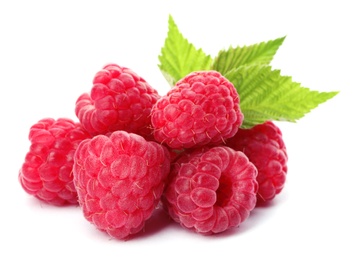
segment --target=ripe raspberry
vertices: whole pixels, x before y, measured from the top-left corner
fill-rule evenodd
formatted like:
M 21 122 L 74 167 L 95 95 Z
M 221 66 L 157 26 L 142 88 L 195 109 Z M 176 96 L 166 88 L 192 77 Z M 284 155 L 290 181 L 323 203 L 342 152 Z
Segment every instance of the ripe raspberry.
M 257 182 L 256 179 L 257 171 L 255 167 L 243 153 L 224 146 L 217 146 L 212 148 L 204 147 L 196 149 L 190 152 L 184 152 L 172 166 L 167 185 L 162 197 L 163 206 L 174 220 L 183 226 L 199 233 L 209 234 L 222 232 L 230 228 L 239 226 L 249 215 L 256 203 Z
M 261 202 L 271 200 L 283 189 L 286 178 L 287 170 L 287 159 L 288 161 L 286 147 L 282 138 L 282 134 L 279 128 L 270 121 L 257 125 L 250 129 L 239 129 L 238 133 L 232 138 L 227 140 L 227 146 L 228 146 L 236 150 L 244 152 L 252 163 L 255 165 L 258 170 L 257 180 L 259 185 L 258 195 L 258 201 Z
M 150 115 L 152 107 L 159 97 L 157 91 L 148 84 L 144 79 L 140 77 L 134 72 L 128 68 L 122 67 L 115 64 L 107 65 L 94 76 L 92 88 L 90 94 L 84 93 L 77 99 L 76 104 L 75 112 L 80 121 L 83 125 L 85 129 L 93 135 L 102 134 L 106 134 L 118 130 L 123 130 L 141 135 L 146 137 L 151 135 L 150 119 Z
M 155 142 L 147 141 L 141 136 L 123 131 L 115 131 L 110 136 L 98 135 L 92 139 L 83 141 L 78 148 L 75 154 L 74 175 L 74 181 L 79 197 L 79 202 L 85 218 L 99 229 L 106 232 L 114 238 L 125 239 L 141 230 L 144 226 L 145 221 L 149 218 L 159 201 L 163 191 L 165 182 L 170 166 L 170 155 L 165 147 Z
M 189 74 L 178 82 L 165 96 L 161 97 L 153 107 L 152 116 L 152 123 L 154 130 L 154 137 L 158 142 L 162 142 L 173 148 L 191 148 L 201 146 L 208 144 L 218 144 L 222 142 L 227 138 L 234 136 L 243 120 L 243 115 L 239 107 L 239 96 L 232 83 L 231 83 L 218 72 L 214 71 L 198 71 Z
M 72 173 L 73 163 L 73 157 L 79 143 L 90 136 L 82 127 L 79 123 L 74 123 L 71 119 L 61 118 L 56 120 L 51 118 L 46 118 L 39 121 L 30 128 L 29 137 L 31 144 L 30 148 L 26 155 L 25 160 L 19 172 L 19 180 L 22 186 L 25 191 L 41 200 L 54 205 L 77 204 L 77 193 L 73 184 L 73 177 Z

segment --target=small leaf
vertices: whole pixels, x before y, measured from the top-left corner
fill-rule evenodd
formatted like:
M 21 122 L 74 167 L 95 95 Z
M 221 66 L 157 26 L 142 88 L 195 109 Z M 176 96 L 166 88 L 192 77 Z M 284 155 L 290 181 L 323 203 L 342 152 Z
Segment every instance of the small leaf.
M 272 70 L 271 66 L 259 65 L 254 65 L 250 66 L 242 66 L 223 75 L 235 85 L 240 97 L 240 106 L 244 116 L 244 120 L 242 128 L 249 128 L 257 124 L 270 120 L 285 121 L 294 122 L 302 117 L 314 108 L 335 96 L 339 92 L 320 92 L 311 90 L 308 88 L 302 87 L 300 83 L 294 82 L 291 77 L 281 75 L 279 70 Z
M 159 67 L 165 77 L 172 86 L 177 81 L 193 71 L 204 70 L 210 70 L 212 62 L 212 58 L 204 53 L 202 49 L 196 49 L 192 43 L 189 43 L 187 39 L 183 37 L 172 17 L 173 16 L 169 16 L 168 28 L 169 26 L 167 37 L 161 50 L 161 53 L 158 58 L 160 62 Z
M 276 53 L 278 49 L 283 42 L 286 37 L 276 39 L 247 46 L 233 48 L 232 46 L 227 50 L 221 50 L 218 54 L 214 61 L 213 65 L 213 69 L 218 71 L 223 74 L 244 65 L 263 64 L 268 65 L 271 61 Z

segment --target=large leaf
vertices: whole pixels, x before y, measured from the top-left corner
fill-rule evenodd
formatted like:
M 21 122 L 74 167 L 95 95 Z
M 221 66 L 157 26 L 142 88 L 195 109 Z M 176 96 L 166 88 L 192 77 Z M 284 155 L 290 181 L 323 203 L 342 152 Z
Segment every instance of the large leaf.
M 213 69 L 225 74 L 231 70 L 239 67 L 244 65 L 263 64 L 269 65 L 281 44 L 284 42 L 285 37 L 276 39 L 247 46 L 239 47 L 230 47 L 229 49 L 220 51 L 214 61 L 213 65 Z
M 226 73 L 225 77 L 235 85 L 240 97 L 240 106 L 244 116 L 244 120 L 242 128 L 249 128 L 257 124 L 263 123 L 268 120 L 273 120 L 294 122 L 302 117 L 320 104 L 335 96 L 339 92 L 320 92 L 311 90 L 308 88 L 302 87 L 300 83 L 294 82 L 291 77 L 281 75 L 279 70 L 272 70 L 271 66 L 259 65 L 254 65 L 250 66 L 243 66 Z
M 193 71 L 202 70 L 210 70 L 212 63 L 212 58 L 204 53 L 202 49 L 196 49 L 192 43 L 191 43 L 182 35 L 174 21 L 172 16 L 169 16 L 168 29 L 168 33 L 164 45 L 161 50 L 161 53 L 158 58 L 159 58 L 160 64 L 158 65 L 168 82 L 173 86 L 177 81 Z

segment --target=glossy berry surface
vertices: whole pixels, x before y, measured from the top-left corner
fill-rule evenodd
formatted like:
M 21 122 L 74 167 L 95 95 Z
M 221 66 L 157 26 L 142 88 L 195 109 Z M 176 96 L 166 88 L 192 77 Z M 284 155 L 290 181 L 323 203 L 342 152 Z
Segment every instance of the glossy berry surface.
M 80 124 L 69 119 L 65 118 L 60 118 L 56 120 L 51 118 L 46 118 L 39 121 L 30 128 L 29 137 L 31 144 L 29 150 L 25 156 L 25 160 L 19 172 L 19 180 L 23 188 L 27 193 L 32 195 L 41 200 L 54 205 L 77 204 L 77 193 L 73 184 L 73 161 L 74 154 L 80 142 L 91 137 Z
M 242 222 L 246 220 L 256 203 L 257 181 L 256 182 L 257 171 L 255 167 L 243 153 L 224 146 L 217 146 L 212 148 L 204 147 L 188 152 L 182 153 L 178 159 L 173 163 L 167 186 L 162 198 L 163 204 L 165 208 L 173 219 L 184 227 L 203 234 L 210 234 L 223 232 L 230 228 L 239 226 Z
M 141 136 L 123 131 L 115 131 L 110 136 L 98 135 L 81 143 L 75 154 L 74 175 L 74 181 L 79 197 L 79 202 L 85 218 L 100 230 L 107 232 L 111 236 L 118 239 L 126 239 L 131 235 L 139 232 L 144 226 L 145 222 L 152 214 L 159 201 L 163 191 L 166 178 L 169 172 L 170 162 L 170 155 L 165 147 L 155 142 L 148 142 Z
M 257 180 L 259 184 L 258 199 L 261 202 L 271 200 L 283 190 L 286 179 L 287 171 L 287 162 L 288 160 L 286 146 L 283 140 L 281 130 L 271 120 L 255 126 L 249 129 L 239 129 L 238 133 L 232 138 L 227 141 L 227 146 L 228 146 L 236 150 L 244 152 L 250 160 L 256 167 L 258 170 Z
M 239 96 L 232 84 L 218 72 L 214 71 L 197 71 L 191 73 L 177 82 L 173 88 L 164 96 L 159 99 L 153 108 L 151 119 L 155 138 L 158 142 L 167 144 L 170 147 L 178 149 L 185 148 L 192 148 L 210 144 L 219 144 L 228 138 L 234 136 L 242 122 L 243 118 L 239 105 Z
M 103 69 L 97 72 L 93 80 L 93 85 L 90 92 L 82 94 L 76 101 L 75 113 L 86 130 L 93 135 L 110 133 L 117 130 L 124 130 L 128 132 L 135 133 L 147 137 L 151 137 L 150 116 L 152 107 L 159 97 L 157 91 L 153 88 L 142 78 L 129 68 L 123 67 L 116 64 L 110 64 L 103 67 Z

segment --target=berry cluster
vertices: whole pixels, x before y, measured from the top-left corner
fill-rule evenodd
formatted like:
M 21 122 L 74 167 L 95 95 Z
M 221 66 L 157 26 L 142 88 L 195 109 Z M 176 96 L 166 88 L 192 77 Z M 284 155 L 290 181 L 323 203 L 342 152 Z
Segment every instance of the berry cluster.
M 246 220 L 258 202 L 272 200 L 283 188 L 287 171 L 287 154 L 280 129 L 270 121 L 255 126 L 250 129 L 240 129 L 244 116 L 240 109 L 240 97 L 232 83 L 216 71 L 195 71 L 178 81 L 163 97 L 143 79 L 130 69 L 110 63 L 95 75 L 90 92 L 80 95 L 76 102 L 75 113 L 80 122 L 65 118 L 56 119 L 48 118 L 41 120 L 31 127 L 29 137 L 31 145 L 19 173 L 19 179 L 24 191 L 52 205 L 79 204 L 85 218 L 98 229 L 117 239 L 127 239 L 142 230 L 146 222 L 159 205 L 175 221 L 184 227 L 202 234 L 215 234 L 237 226 Z

